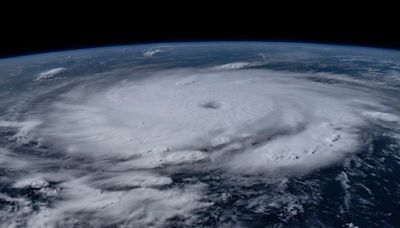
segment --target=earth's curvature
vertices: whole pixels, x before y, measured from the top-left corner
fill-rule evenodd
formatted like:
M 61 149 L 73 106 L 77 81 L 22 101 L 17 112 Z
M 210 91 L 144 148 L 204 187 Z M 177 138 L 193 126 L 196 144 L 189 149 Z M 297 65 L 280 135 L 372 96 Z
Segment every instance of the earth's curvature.
M 219 42 L 213 43 L 185 43 L 123 46 L 52 53 L 0 60 L 0 227 L 400 227 L 400 52 L 390 50 L 313 44 L 252 42 Z

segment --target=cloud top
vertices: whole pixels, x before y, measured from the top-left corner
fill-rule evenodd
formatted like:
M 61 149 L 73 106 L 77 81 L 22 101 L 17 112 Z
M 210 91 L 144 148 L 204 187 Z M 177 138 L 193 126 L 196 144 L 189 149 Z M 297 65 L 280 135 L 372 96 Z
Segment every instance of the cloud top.
M 215 177 L 222 186 L 233 180 L 237 186 L 248 184 L 250 179 L 260 177 L 284 183 L 284 178 L 306 174 L 318 169 L 342 162 L 346 157 L 358 152 L 364 141 L 362 131 L 376 124 L 400 124 L 400 115 L 383 91 L 353 80 L 347 80 L 338 75 L 318 75 L 246 69 L 247 63 L 234 63 L 200 69 L 176 69 L 153 72 L 150 76 L 138 79 L 128 76 L 122 83 L 84 83 L 70 88 L 37 113 L 34 120 L 16 121 L 0 120 L 0 128 L 11 129 L 14 135 L 9 138 L 23 145 L 31 145 L 33 141 L 39 141 L 36 150 L 40 151 L 39 155 L 18 153 L 5 148 L 0 148 L 1 166 L 12 171 L 12 175 L 1 180 L 15 191 L 31 191 L 39 199 L 47 199 L 37 206 L 28 199 L 0 194 L 0 200 L 13 203 L 1 214 L 9 226 L 26 225 L 32 227 L 116 226 L 127 227 L 166 227 L 173 219 L 181 221 L 183 225 L 194 226 L 198 215 L 213 207 L 214 203 L 229 200 L 228 192 L 220 196 L 210 190 L 209 185 Z M 277 202 L 302 212 L 300 201 L 295 196 L 278 194 Z M 48 146 L 54 154 L 44 154 L 43 145 Z M 249 207 L 258 207 L 257 199 L 251 199 Z M 326 77 L 330 82 L 314 79 Z M 203 174 L 209 179 L 199 179 Z

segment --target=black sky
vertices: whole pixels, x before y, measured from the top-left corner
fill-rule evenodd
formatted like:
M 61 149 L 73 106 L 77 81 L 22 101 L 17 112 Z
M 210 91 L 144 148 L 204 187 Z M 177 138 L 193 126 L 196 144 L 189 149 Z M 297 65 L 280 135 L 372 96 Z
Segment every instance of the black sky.
M 68 7 L 58 2 L 51 8 L 45 8 L 39 11 L 29 9 L 29 5 L 24 12 L 16 11 L 1 17 L 0 57 L 16 56 L 33 53 L 89 47 L 142 43 L 160 42 L 216 40 L 259 40 L 315 42 L 391 48 L 400 49 L 400 35 L 397 14 L 392 12 L 391 6 L 371 7 L 367 12 L 361 8 L 332 7 L 327 3 L 318 9 L 311 8 L 305 9 L 292 6 L 290 10 L 273 6 L 263 5 L 248 8 L 237 3 L 233 9 L 221 7 L 206 7 L 198 3 L 188 4 L 186 9 L 180 8 L 173 10 L 159 6 L 156 11 L 151 4 L 158 5 L 156 1 L 146 6 L 128 6 L 110 7 L 104 4 L 101 11 L 91 7 Z

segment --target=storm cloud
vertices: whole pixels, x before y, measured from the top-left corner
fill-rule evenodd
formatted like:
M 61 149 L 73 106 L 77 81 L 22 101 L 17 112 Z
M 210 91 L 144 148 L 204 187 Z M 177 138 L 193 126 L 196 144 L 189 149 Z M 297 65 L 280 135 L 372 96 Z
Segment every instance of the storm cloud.
M 21 122 L 0 121 L 0 126 L 18 129 L 14 138 L 29 136 L 28 141 L 32 138 L 40 139 L 40 144 L 58 148 L 61 156 L 53 158 L 16 157 L 6 149 L 0 149 L 2 167 L 12 167 L 18 171 L 31 166 L 30 176 L 16 175 L 12 181 L 15 189 L 34 188 L 54 199 L 51 206 L 44 204 L 36 211 L 25 200 L 0 196 L 3 200 L 14 201 L 29 214 L 26 224 L 35 227 L 73 226 L 77 224 L 96 226 L 100 224 L 143 227 L 152 226 L 162 226 L 177 217 L 190 224 L 196 219 L 196 213 L 213 206 L 212 200 L 204 195 L 208 184 L 204 182 L 193 182 L 175 183 L 173 175 L 188 169 L 201 174 L 217 170 L 225 175 L 243 175 L 279 178 L 302 175 L 343 161 L 346 157 L 358 152 L 363 145 L 362 130 L 373 124 L 398 124 L 400 116 L 381 89 L 364 86 L 356 80 L 345 80 L 342 75 L 325 75 L 337 83 L 327 83 L 315 80 L 316 75 L 309 73 L 294 73 L 265 70 L 245 69 L 246 64 L 229 64 L 201 69 L 174 69 L 153 72 L 149 77 L 137 79 L 127 77 L 124 81 L 102 85 L 88 83 L 75 86 L 58 97 L 32 120 Z M 49 167 L 58 167 L 55 171 L 49 172 Z

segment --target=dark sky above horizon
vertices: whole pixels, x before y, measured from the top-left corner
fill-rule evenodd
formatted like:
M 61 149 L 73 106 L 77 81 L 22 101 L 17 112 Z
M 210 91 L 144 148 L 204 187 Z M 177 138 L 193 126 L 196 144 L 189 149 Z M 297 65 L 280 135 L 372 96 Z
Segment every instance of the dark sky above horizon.
M 396 15 L 389 12 L 376 10 L 371 12 L 355 11 L 349 10 L 345 12 L 335 11 L 313 10 L 284 13 L 272 8 L 260 8 L 253 11 L 244 9 L 239 5 L 235 11 L 228 11 L 224 12 L 216 10 L 209 12 L 202 11 L 201 7 L 195 11 L 171 11 L 165 10 L 153 11 L 148 8 L 141 8 L 111 9 L 107 11 L 97 11 L 84 9 L 68 11 L 55 10 L 33 11 L 27 14 L 15 14 L 4 16 L 0 21 L 1 32 L 0 41 L 0 57 L 15 56 L 36 53 L 79 48 L 143 43 L 181 41 L 248 40 L 283 41 L 328 43 L 400 49 L 400 33 L 397 28 L 397 20 Z

